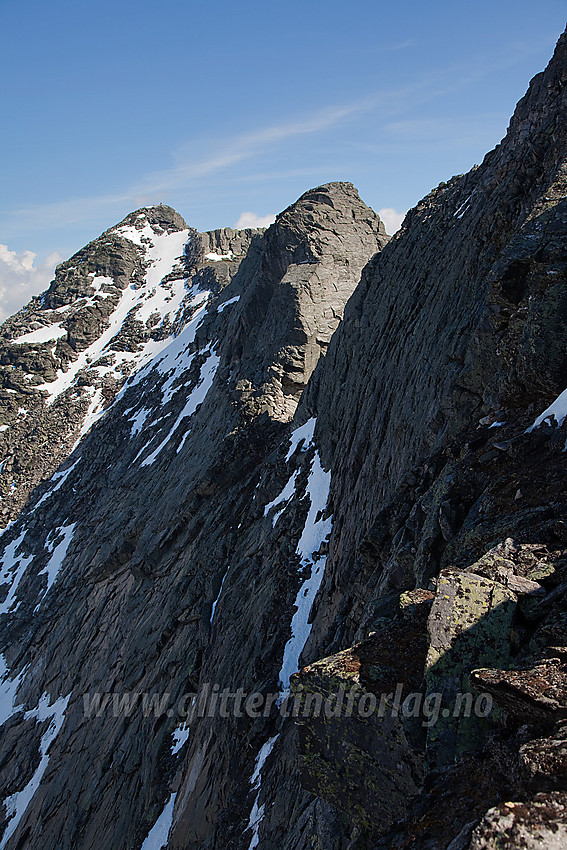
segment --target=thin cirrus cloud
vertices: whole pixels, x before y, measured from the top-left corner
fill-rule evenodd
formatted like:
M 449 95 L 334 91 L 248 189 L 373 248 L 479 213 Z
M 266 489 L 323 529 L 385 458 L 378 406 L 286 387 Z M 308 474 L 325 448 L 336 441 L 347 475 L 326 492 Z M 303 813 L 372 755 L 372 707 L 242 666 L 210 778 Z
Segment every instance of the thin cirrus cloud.
M 364 114 L 380 109 L 384 141 L 399 135 L 410 137 L 420 130 L 413 122 L 388 123 L 393 117 L 414 107 L 455 91 L 477 79 L 516 62 L 533 48 L 522 46 L 490 62 L 477 62 L 472 69 L 468 64 L 437 69 L 404 86 L 376 91 L 364 98 L 345 104 L 326 107 L 305 118 L 262 128 L 257 131 L 233 137 L 211 155 L 200 158 L 194 157 L 187 146 L 179 147 L 174 153 L 174 164 L 172 168 L 152 172 L 118 193 L 78 198 L 2 212 L 5 237 L 29 232 L 35 228 L 52 229 L 54 220 L 60 228 L 100 216 L 111 217 L 117 210 L 133 203 L 143 204 L 156 202 L 168 190 L 186 188 L 200 179 L 210 177 L 252 158 L 285 141 L 321 132 L 357 119 Z
M 154 172 L 119 193 L 81 198 L 43 204 L 11 211 L 6 214 L 6 233 L 17 232 L 50 225 L 56 220 L 59 226 L 74 224 L 103 211 L 110 213 L 116 207 L 132 201 L 147 203 L 148 198 L 155 200 L 159 194 L 171 189 L 177 189 L 189 185 L 194 181 L 214 174 L 252 157 L 270 146 L 292 138 L 318 132 L 344 121 L 369 107 L 360 102 L 350 105 L 323 109 L 307 120 L 272 126 L 234 138 L 214 155 L 198 160 L 189 158 L 186 151 L 178 150 L 176 154 L 178 162 L 173 168 Z
M 279 143 L 303 136 L 315 134 L 347 122 L 380 107 L 385 115 L 397 112 L 408 97 L 426 93 L 428 80 L 423 78 L 416 82 L 404 87 L 376 92 L 369 96 L 346 105 L 325 107 L 304 120 L 295 120 L 262 128 L 254 132 L 234 137 L 212 155 L 196 160 L 186 147 L 179 147 L 175 153 L 176 163 L 171 169 L 155 171 L 118 193 L 72 199 L 13 210 L 4 213 L 6 234 L 26 232 L 33 228 L 50 227 L 56 220 L 59 227 L 83 221 L 102 212 L 109 217 L 116 208 L 132 202 L 144 203 L 153 202 L 165 191 L 188 186 L 195 181 L 215 174 L 256 156 Z

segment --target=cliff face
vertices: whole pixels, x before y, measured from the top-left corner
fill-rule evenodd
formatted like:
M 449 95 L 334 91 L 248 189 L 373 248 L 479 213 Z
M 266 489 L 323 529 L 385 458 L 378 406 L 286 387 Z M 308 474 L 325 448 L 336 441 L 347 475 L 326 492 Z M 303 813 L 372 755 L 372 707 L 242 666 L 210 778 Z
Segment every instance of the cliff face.
M 535 78 L 512 118 L 506 138 L 474 171 L 440 186 L 409 213 L 399 235 L 368 264 L 341 324 L 303 399 L 299 416 L 316 416 L 315 438 L 324 464 L 332 469 L 330 496 L 334 514 L 327 564 L 303 661 L 329 657 L 303 673 L 298 685 L 329 690 L 329 682 L 348 681 L 339 650 L 358 640 L 351 652 L 366 684 L 378 696 L 403 683 L 403 693 L 442 694 L 445 715 L 424 730 L 424 718 L 399 717 L 396 729 L 366 735 L 349 760 L 350 778 L 340 774 L 336 742 L 357 740 L 354 731 L 321 732 L 314 723 L 302 729 L 304 785 L 345 813 L 373 841 L 391 847 L 513 847 L 551 839 L 564 819 L 564 761 L 549 763 L 544 755 L 560 745 L 543 737 L 565 714 L 565 685 L 562 646 L 566 501 L 564 403 L 550 410 L 561 427 L 538 427 L 550 402 L 564 391 L 567 373 L 566 317 L 567 159 L 566 112 L 567 42 L 563 35 L 547 71 Z M 488 722 L 482 717 L 452 717 L 458 694 L 472 689 L 488 693 L 495 706 Z M 402 827 L 390 823 L 405 814 L 413 794 L 400 766 L 416 762 L 421 792 Z M 398 746 L 398 774 L 393 788 L 387 758 L 374 752 L 382 737 Z M 391 803 L 392 816 L 380 814 L 352 790 L 359 784 Z M 386 684 L 363 675 L 368 654 L 374 668 L 391 671 Z M 399 634 L 412 630 L 414 653 L 406 654 Z M 502 800 L 520 800 L 517 821 Z M 473 826 L 490 805 L 498 806 L 473 833 Z M 429 607 L 426 628 L 412 613 Z M 433 599 L 413 598 L 418 588 L 434 593 Z M 544 693 L 558 701 L 543 710 Z M 401 647 L 397 659 L 389 657 L 392 643 Z M 422 681 L 412 673 L 416 653 Z
M 0 705 L 1 848 L 188 850 L 192 848 L 451 848 L 561 846 L 565 836 L 566 590 L 567 432 L 567 243 L 565 93 L 567 42 L 564 35 L 547 70 L 533 81 L 501 145 L 471 172 L 440 186 L 411 211 L 394 240 L 349 183 L 331 183 L 306 193 L 265 232 L 221 230 L 199 235 L 166 206 L 138 210 L 60 267 L 49 291 L 3 325 L 0 350 L 4 517 L 15 521 L 4 531 L 0 644 L 5 666 Z M 350 709 L 336 708 L 341 692 Z
M 332 494 L 349 493 L 349 500 L 337 498 L 327 586 L 343 581 L 352 586 L 354 564 L 363 545 L 365 566 L 381 592 L 428 581 L 444 562 L 441 554 L 447 542 L 422 519 L 389 551 L 383 545 L 384 509 L 407 496 L 410 511 L 417 486 L 425 514 L 432 515 L 446 498 L 436 473 L 450 458 L 458 458 L 471 433 L 476 438 L 498 420 L 526 427 L 564 388 L 567 360 L 565 269 L 566 155 L 565 101 L 566 47 L 563 37 L 547 70 L 535 78 L 512 118 L 506 138 L 475 170 L 438 187 L 409 213 L 399 235 L 367 266 L 325 360 L 308 389 L 305 410 L 316 412 L 323 461 L 333 469 Z M 479 492 L 473 488 L 449 532 L 452 539 Z M 461 559 L 477 554 L 495 535 L 494 531 Z M 438 490 L 435 504 L 428 505 L 423 490 Z M 347 632 L 352 637 L 360 621 L 358 611 Z M 327 620 L 335 612 L 326 604 Z
M 10 676 L 6 683 L 6 729 L 3 739 L 5 818 L 4 846 L 27 842 L 62 847 L 139 847 L 177 784 L 183 762 L 171 754 L 172 735 L 184 719 L 173 707 L 162 714 L 91 710 L 97 693 L 168 695 L 173 705 L 202 682 L 219 657 L 224 667 L 210 679 L 258 687 L 259 658 L 266 653 L 266 631 L 256 625 L 263 615 L 276 661 L 286 637 L 299 578 L 294 567 L 262 574 L 257 530 L 270 525 L 255 494 L 263 462 L 281 441 L 302 389 L 325 348 L 367 260 L 389 240 L 379 219 L 359 198 L 351 184 L 329 184 L 304 195 L 265 233 L 221 231 L 197 235 L 169 207 L 150 208 L 134 213 L 60 267 L 48 292 L 4 325 L 6 419 L 7 491 L 33 492 L 23 512 L 5 532 L 1 642 Z M 195 841 L 210 837 L 224 795 L 233 790 L 227 762 L 215 755 L 215 793 L 199 803 L 205 812 L 194 824 Z M 213 625 L 213 604 L 231 563 L 245 590 L 240 609 L 225 630 L 220 605 Z M 233 748 L 247 772 L 251 756 L 232 728 L 224 727 L 215 746 Z M 292 536 L 270 555 L 288 562 L 295 543 Z M 21 802 L 39 784 L 27 809 Z M 249 782 L 237 789 L 247 800 Z M 262 517 L 249 534 L 245 527 Z M 25 396 L 26 413 L 17 410 Z M 75 404 L 74 420 L 66 411 Z

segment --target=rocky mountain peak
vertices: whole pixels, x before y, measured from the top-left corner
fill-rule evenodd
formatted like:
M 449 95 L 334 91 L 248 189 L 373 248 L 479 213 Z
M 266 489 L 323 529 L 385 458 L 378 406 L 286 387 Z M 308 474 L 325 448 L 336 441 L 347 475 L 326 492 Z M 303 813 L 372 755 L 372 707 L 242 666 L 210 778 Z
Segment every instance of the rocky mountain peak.
M 386 245 L 389 238 L 379 217 L 361 201 L 355 188 L 350 183 L 330 183 L 309 191 L 278 216 L 275 223 L 266 231 L 264 248 L 257 273 L 243 298 L 231 348 L 232 355 L 240 361 L 248 376 L 238 388 L 252 409 L 269 411 L 270 416 L 286 422 L 292 417 L 304 387 L 339 323 L 345 305 L 367 260 Z
M 127 215 L 123 220 L 106 232 L 111 232 L 119 230 L 124 227 L 134 227 L 139 230 L 148 224 L 157 230 L 158 228 L 165 232 L 173 232 L 187 229 L 187 225 L 182 216 L 171 207 L 163 204 L 157 204 L 141 208 Z

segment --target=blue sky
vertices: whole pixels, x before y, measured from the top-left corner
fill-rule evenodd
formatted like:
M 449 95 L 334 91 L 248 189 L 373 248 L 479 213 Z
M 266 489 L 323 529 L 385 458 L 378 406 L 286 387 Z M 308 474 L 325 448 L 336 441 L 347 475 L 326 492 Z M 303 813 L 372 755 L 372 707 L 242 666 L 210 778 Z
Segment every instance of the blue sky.
M 372 208 L 404 212 L 441 181 L 467 170 L 503 137 L 512 111 L 533 75 L 544 68 L 565 25 L 565 0 L 494 0 L 384 3 L 379 0 L 294 0 L 273 4 L 252 0 L 203 2 L 99 0 L 96 5 L 79 0 L 0 1 L 0 95 L 5 126 L 0 143 L 0 244 L 0 305 L 4 312 L 24 297 L 45 279 L 57 257 L 66 257 L 135 208 L 147 203 L 168 202 L 199 230 L 236 224 L 246 211 L 262 219 L 280 211 L 310 187 L 331 180 L 351 180 Z M 385 215 L 393 230 L 396 215 Z

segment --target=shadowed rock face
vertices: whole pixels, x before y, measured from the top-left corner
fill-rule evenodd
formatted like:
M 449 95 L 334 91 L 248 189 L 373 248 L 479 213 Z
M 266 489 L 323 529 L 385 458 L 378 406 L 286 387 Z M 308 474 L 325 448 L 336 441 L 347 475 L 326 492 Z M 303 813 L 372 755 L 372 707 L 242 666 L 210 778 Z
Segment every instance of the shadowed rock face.
M 438 571 L 447 542 L 452 539 L 484 485 L 479 482 L 447 481 L 467 442 L 482 436 L 482 428 L 499 421 L 531 424 L 530 409 L 539 412 L 565 388 L 567 369 L 567 303 L 565 247 L 566 235 L 567 152 L 565 75 L 567 46 L 563 36 L 548 69 L 534 79 L 512 118 L 507 136 L 479 167 L 440 186 L 409 212 L 400 233 L 366 268 L 325 359 L 308 388 L 303 409 L 317 414 L 317 429 L 323 460 L 333 468 L 332 495 L 336 510 L 325 587 L 334 604 L 326 605 L 314 633 L 328 643 L 336 616 L 345 622 L 344 640 L 353 638 L 364 616 L 356 604 L 348 620 L 338 613 L 345 597 L 356 598 L 359 579 L 366 602 L 368 581 L 378 594 L 426 581 Z M 487 528 L 469 563 L 484 553 L 497 535 Z
M 400 233 L 389 242 L 380 221 L 348 183 L 330 183 L 306 193 L 265 232 L 221 230 L 199 235 L 167 206 L 138 210 L 60 267 L 48 293 L 3 325 L 1 347 L 5 517 L 17 518 L 2 536 L 0 647 L 8 671 L 2 686 L 0 848 L 49 847 L 72 850 L 147 850 L 166 834 L 168 850 L 275 850 L 406 848 L 429 850 L 531 845 L 563 835 L 565 782 L 564 721 L 567 644 L 567 418 L 530 427 L 567 385 L 567 259 L 565 88 L 567 41 L 564 35 L 547 70 L 533 81 L 502 143 L 472 172 L 441 185 L 410 212 Z M 356 684 L 355 704 L 385 695 L 389 718 L 294 717 L 285 698 L 291 683 L 295 695 L 331 697 L 341 683 Z M 461 717 L 454 708 L 461 696 L 470 710 Z

